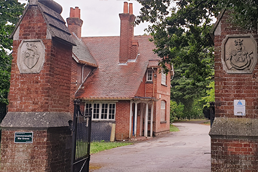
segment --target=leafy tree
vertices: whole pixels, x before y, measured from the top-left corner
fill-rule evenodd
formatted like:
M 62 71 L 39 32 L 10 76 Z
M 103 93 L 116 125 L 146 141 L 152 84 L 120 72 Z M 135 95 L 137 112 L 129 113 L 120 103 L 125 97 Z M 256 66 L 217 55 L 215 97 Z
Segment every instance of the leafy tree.
M 183 114 L 184 109 L 184 105 L 182 103 L 178 103 L 178 105 L 176 101 L 172 101 L 171 99 L 170 104 L 170 123 L 174 123 L 173 122 L 177 117 L 178 121 L 179 119 L 184 118 L 184 112 Z
M 236 24 L 236 25 L 240 26 L 245 29 L 256 29 L 257 31 L 258 15 L 258 1 L 256 0 L 236 0 L 238 1 L 232 0 L 228 0 L 223 3 L 227 2 L 227 8 L 235 12 L 231 14 L 231 19 L 232 23 Z
M 185 111 L 193 111 L 195 100 L 204 97 L 205 102 L 212 100 L 211 95 L 214 93 L 207 91 L 212 88 L 206 86 L 214 83 L 213 80 L 214 71 L 213 42 L 210 37 L 209 32 L 214 22 L 214 18 L 218 16 L 219 12 L 224 8 L 234 11 L 231 16 L 230 21 L 247 29 L 257 29 L 258 4 L 258 0 L 175 0 L 138 0 L 138 2 L 142 4 L 140 15 L 137 17 L 136 24 L 146 21 L 152 23 L 146 30 L 154 37 L 149 41 L 153 41 L 156 46 L 154 51 L 162 60 L 161 64 L 165 69 L 165 63 L 173 63 L 175 70 L 175 76 L 171 83 L 171 99 L 182 103 L 186 106 Z
M 20 16 L 22 15 L 22 11 L 24 10 L 24 5 L 16 1 L 18 0 L 0 0 L 0 107 L 1 105 L 0 111 L 4 111 L 5 107 L 8 103 L 7 96 L 9 91 L 10 81 L 11 62 L 12 40 L 8 38 L 13 31 L 15 26 L 15 25 L 18 21 Z
M 206 107 L 210 107 L 210 102 L 215 102 L 215 82 L 213 81 L 206 87 L 210 89 L 206 90 L 206 92 L 207 96 L 203 97 L 202 97 L 200 101 L 205 103 L 202 104 L 204 104 L 203 107 L 208 106 Z
M 140 1 L 143 6 L 141 10 L 140 16 L 137 17 L 136 23 L 147 21 L 152 23 L 147 30 L 153 36 L 152 40 L 156 46 L 154 52 L 162 58 L 161 66 L 165 68 L 165 63 L 174 63 L 175 76 L 171 83 L 172 86 L 171 91 L 171 99 L 178 102 L 182 102 L 185 107 L 185 114 L 190 113 L 193 107 L 194 100 L 205 95 L 207 87 L 210 81 L 205 78 L 212 78 L 214 67 L 213 46 L 213 42 L 209 34 L 211 28 L 213 23 L 213 18 L 218 15 L 221 8 L 217 6 L 219 0 L 209 0 L 205 1 L 195 0 L 182 0 L 176 1 L 176 6 L 171 8 L 171 0 L 152 0 Z

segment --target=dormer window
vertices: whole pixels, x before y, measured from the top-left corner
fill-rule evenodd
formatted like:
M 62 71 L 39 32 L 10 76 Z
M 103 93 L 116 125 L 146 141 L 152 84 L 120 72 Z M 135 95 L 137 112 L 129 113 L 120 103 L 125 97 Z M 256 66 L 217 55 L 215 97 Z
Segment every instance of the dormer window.
M 147 70 L 146 77 L 146 81 L 148 82 L 152 82 L 153 80 L 153 71 L 151 70 Z

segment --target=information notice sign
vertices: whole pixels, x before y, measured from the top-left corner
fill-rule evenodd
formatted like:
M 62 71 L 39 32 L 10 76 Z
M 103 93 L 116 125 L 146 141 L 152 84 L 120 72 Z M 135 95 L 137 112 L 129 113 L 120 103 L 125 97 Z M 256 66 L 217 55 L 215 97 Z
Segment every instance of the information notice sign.
M 14 141 L 14 143 L 33 143 L 33 132 L 15 132 Z
M 234 115 L 237 116 L 245 116 L 246 115 L 245 100 L 234 100 Z

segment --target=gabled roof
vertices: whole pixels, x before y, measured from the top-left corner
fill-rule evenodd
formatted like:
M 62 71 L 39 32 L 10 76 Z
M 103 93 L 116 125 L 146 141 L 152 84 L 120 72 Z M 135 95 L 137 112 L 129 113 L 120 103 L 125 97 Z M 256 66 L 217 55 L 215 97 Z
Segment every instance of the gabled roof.
M 149 60 L 148 68 L 155 67 L 159 67 L 159 64 L 160 60 L 159 59 L 155 59 L 153 60 Z
M 23 18 L 28 10 L 30 6 L 38 6 L 44 18 L 51 36 L 52 38 L 56 38 L 66 42 L 66 43 L 70 44 L 75 45 L 74 41 L 72 40 L 71 35 L 68 29 L 65 24 L 65 22 L 59 13 L 58 13 L 52 9 L 44 5 L 39 2 L 35 3 L 37 4 L 28 4 L 24 11 L 22 16 L 17 25 L 16 26 L 14 31 L 10 37 L 13 38 L 13 36 L 20 24 Z
M 150 36 L 137 36 L 133 38 L 139 41 L 139 54 L 137 58 L 136 62 L 128 62 L 127 65 L 119 65 L 119 57 L 120 37 L 118 36 L 116 37 L 93 37 L 81 38 L 89 49 L 91 54 L 97 61 L 98 67 L 93 73 L 86 81 L 83 85 L 84 89 L 79 90 L 75 97 L 86 100 L 103 100 L 107 99 L 120 100 L 129 100 L 133 98 L 136 94 L 141 83 L 147 68 L 149 64 L 149 60 L 157 60 L 160 58 L 151 51 L 155 48 L 154 44 L 149 41 Z
M 76 45 L 77 46 L 73 46 L 73 51 L 72 49 L 73 53 L 72 56 L 77 63 L 85 64 L 93 67 L 97 67 L 98 66 L 96 61 L 92 55 L 91 54 L 88 48 L 81 39 L 80 39 L 76 36 L 77 35 L 73 33 L 73 35 L 72 37 Z
M 223 9 L 220 13 L 218 17 L 217 16 L 217 20 L 216 23 L 215 23 L 210 31 L 210 35 L 213 40 L 214 40 L 214 34 L 223 16 L 226 10 L 227 9 Z

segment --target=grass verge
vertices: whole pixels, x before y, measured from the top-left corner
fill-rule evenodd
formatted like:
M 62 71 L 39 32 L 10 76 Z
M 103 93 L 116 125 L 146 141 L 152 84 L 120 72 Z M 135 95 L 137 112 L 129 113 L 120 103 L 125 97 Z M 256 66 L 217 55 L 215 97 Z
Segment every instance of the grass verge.
M 174 122 L 188 122 L 193 121 L 191 122 L 197 121 L 195 122 L 207 120 L 208 119 L 189 119 L 191 120 L 187 119 L 182 119 L 178 120 L 174 120 Z
M 132 145 L 132 143 L 126 142 L 106 142 L 100 141 L 102 142 L 94 142 L 96 141 L 92 142 L 91 141 L 90 154 L 93 154 L 101 151 L 108 150 L 114 148 L 128 145 Z
M 172 125 L 170 125 L 170 132 L 175 132 L 179 131 L 179 130 L 176 126 Z
M 206 122 L 202 123 L 205 125 L 210 125 L 210 121 L 208 121 Z

